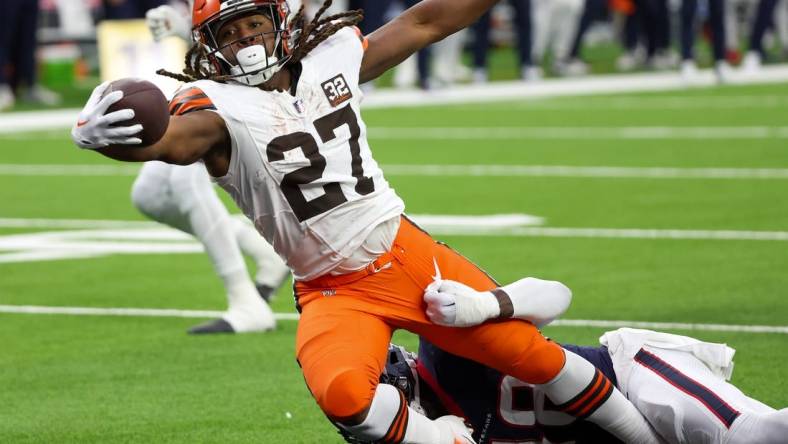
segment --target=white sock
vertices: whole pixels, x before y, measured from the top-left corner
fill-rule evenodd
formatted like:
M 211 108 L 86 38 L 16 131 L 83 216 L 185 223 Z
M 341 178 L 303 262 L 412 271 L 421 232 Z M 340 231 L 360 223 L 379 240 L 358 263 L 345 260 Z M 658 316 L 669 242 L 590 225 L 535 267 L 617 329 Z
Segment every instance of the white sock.
M 363 440 L 387 442 L 394 442 L 406 444 L 454 444 L 455 440 L 452 431 L 447 425 L 431 420 L 408 406 L 403 394 L 392 385 L 384 384 L 379 384 L 365 420 L 360 424 L 353 426 L 339 425 L 356 437 Z
M 563 284 L 557 281 L 549 281 L 536 278 L 528 277 L 507 285 L 501 288 L 510 298 L 512 305 L 512 312 L 511 317 L 530 320 L 541 329 L 543 327 L 562 315 L 568 308 L 571 302 L 572 296 L 571 290 Z
M 246 270 L 241 271 L 246 275 L 246 280 L 238 279 L 236 284 L 227 288 L 228 309 L 222 317 L 226 321 L 231 325 L 236 333 L 253 332 L 269 330 L 275 327 L 276 322 L 272 311 L 269 306 L 260 296 L 246 273 Z
M 621 440 L 628 443 L 660 443 L 659 438 L 633 404 L 626 399 L 600 371 L 580 356 L 565 350 L 566 360 L 564 367 L 555 378 L 545 384 L 538 386 L 563 412 L 579 418 L 586 419 L 598 425 Z
M 271 246 L 254 227 L 244 221 L 231 216 L 231 221 L 235 238 L 243 253 L 252 258 L 255 262 L 257 269 L 255 277 L 255 282 L 275 289 L 279 287 L 291 272 L 288 267 Z
M 179 210 L 187 219 L 191 233 L 202 243 L 213 264 L 215 271 L 223 281 L 228 292 L 233 287 L 240 285 L 242 281 L 250 281 L 248 274 L 239 272 L 247 268 L 235 238 L 228 211 L 218 197 L 203 164 L 194 165 L 174 167 L 170 176 L 170 185 L 172 189 L 172 195 Z

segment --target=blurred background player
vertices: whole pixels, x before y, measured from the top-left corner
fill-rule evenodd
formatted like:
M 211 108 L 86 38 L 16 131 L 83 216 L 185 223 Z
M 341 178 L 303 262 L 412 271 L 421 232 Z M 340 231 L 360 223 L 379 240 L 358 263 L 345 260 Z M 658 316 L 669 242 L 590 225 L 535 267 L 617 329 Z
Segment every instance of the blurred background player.
M 541 76 L 540 69 L 534 65 L 532 57 L 533 37 L 532 32 L 532 0 L 509 0 L 508 3 L 513 10 L 513 18 L 512 27 L 517 37 L 517 46 L 519 66 L 519 75 L 520 79 L 528 81 L 538 80 Z M 487 63 L 488 51 L 491 45 L 490 38 L 493 8 L 484 14 L 471 28 L 473 33 L 472 58 L 473 79 L 474 83 L 484 83 L 488 81 Z
M 570 63 L 581 63 L 585 68 L 586 72 L 590 71 L 588 65 L 583 62 L 581 51 L 587 33 L 593 24 L 598 21 L 603 22 L 607 20 L 609 13 L 609 3 L 605 0 L 585 0 L 582 12 L 572 44 L 569 55 L 569 59 Z
M 639 67 L 646 67 L 652 69 L 666 69 L 675 67 L 675 62 L 670 55 L 670 14 L 667 0 L 619 0 L 611 3 L 612 9 L 623 18 L 622 41 L 624 52 L 616 61 L 617 68 L 621 71 L 630 71 Z
M 584 63 L 571 57 L 573 42 L 580 24 L 580 19 L 584 10 L 584 0 L 531 0 L 533 37 L 532 58 L 537 65 L 541 64 L 542 60 L 550 52 L 552 56 L 552 73 L 562 76 L 575 76 L 587 74 L 587 68 Z
M 686 80 L 692 80 L 697 74 L 697 65 L 695 59 L 694 47 L 697 35 L 699 4 L 698 0 L 682 0 L 681 7 L 681 23 L 680 32 L 681 54 L 682 59 L 681 68 L 682 77 Z M 714 71 L 719 82 L 725 82 L 730 76 L 730 67 L 726 60 L 725 0 L 707 0 L 709 28 L 711 34 L 712 50 L 714 61 Z
M 228 308 L 223 317 L 194 327 L 188 331 L 193 334 L 258 332 L 272 329 L 275 325 L 274 316 L 267 302 L 275 291 L 288 276 L 289 270 L 279 257 L 252 226 L 239 219 L 231 217 L 226 208 L 219 198 L 203 164 L 199 163 L 186 166 L 179 166 L 158 162 L 147 162 L 143 166 L 132 188 L 132 202 L 139 211 L 152 219 L 195 236 L 203 245 L 217 274 L 221 278 L 227 295 Z M 162 5 L 146 12 L 146 21 L 156 41 L 171 36 L 177 36 L 191 43 L 191 26 L 187 9 L 180 10 L 170 5 Z M 242 252 L 250 256 L 255 262 L 257 270 L 254 281 L 250 277 L 243 258 Z
M 47 105 L 57 105 L 60 101 L 59 95 L 39 85 L 36 78 L 36 57 L 37 41 L 36 37 L 39 8 L 38 0 L 3 0 L 2 5 L 3 10 L 0 16 L 0 111 L 11 108 L 17 99 L 17 92 L 21 92 L 21 100 Z
M 769 29 L 778 29 L 777 24 L 777 8 L 780 3 L 780 0 L 759 0 L 753 21 L 749 40 L 749 49 L 743 61 L 742 66 L 744 70 L 751 73 L 756 72 L 760 69 L 762 63 L 766 58 L 764 47 L 764 37 Z M 788 3 L 787 1 L 783 1 L 783 6 Z

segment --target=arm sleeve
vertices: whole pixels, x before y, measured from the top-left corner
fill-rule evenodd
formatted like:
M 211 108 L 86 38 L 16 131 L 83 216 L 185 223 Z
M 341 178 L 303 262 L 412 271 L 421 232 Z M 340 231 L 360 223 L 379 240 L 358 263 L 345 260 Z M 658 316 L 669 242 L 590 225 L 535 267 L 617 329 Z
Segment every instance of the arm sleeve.
M 501 306 L 501 316 L 516 318 L 529 321 L 541 328 L 561 316 L 568 308 L 571 302 L 572 294 L 568 287 L 558 281 L 551 281 L 528 277 L 499 288 L 511 301 L 510 317 L 507 315 L 501 295 L 496 295 Z

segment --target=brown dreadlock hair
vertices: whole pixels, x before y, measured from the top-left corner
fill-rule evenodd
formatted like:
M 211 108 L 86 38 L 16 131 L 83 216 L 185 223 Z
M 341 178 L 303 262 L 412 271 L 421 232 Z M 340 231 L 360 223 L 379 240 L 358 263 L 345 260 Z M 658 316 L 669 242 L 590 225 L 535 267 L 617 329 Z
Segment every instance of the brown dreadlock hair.
M 297 64 L 317 46 L 342 28 L 357 25 L 363 18 L 363 10 L 359 9 L 344 12 L 321 18 L 324 13 L 332 5 L 332 0 L 325 0 L 323 4 L 312 20 L 307 23 L 303 3 L 294 16 L 290 27 L 296 35 L 296 39 L 292 53 L 282 68 L 286 69 L 290 66 Z M 227 80 L 233 76 L 212 73 L 207 63 L 208 50 L 199 42 L 194 42 L 185 55 L 185 67 L 182 73 L 173 73 L 163 69 L 156 70 L 157 74 L 173 78 L 183 82 L 191 82 L 204 79 L 222 82 Z

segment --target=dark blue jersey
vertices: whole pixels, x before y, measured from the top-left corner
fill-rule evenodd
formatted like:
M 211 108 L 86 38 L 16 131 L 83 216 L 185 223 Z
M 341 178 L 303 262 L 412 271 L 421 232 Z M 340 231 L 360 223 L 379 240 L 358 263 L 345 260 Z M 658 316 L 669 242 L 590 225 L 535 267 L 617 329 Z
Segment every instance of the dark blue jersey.
M 421 339 L 419 351 L 419 370 L 429 373 L 426 382 L 439 387 L 432 387 L 445 401 L 449 398 L 453 408 L 451 413 L 460 414 L 473 425 L 475 440 L 480 444 L 509 443 L 518 443 L 548 440 L 555 443 L 574 441 L 580 443 L 613 443 L 618 442 L 615 438 L 590 422 L 580 421 L 554 409 L 554 405 L 533 386 L 480 364 L 448 353 Z M 563 346 L 586 359 L 602 371 L 612 382 L 616 382 L 611 360 L 605 347 Z

